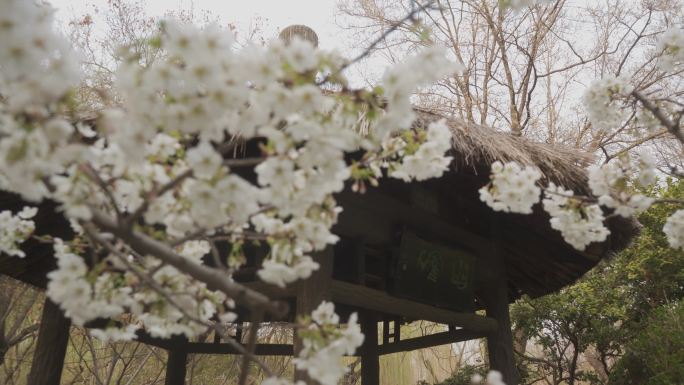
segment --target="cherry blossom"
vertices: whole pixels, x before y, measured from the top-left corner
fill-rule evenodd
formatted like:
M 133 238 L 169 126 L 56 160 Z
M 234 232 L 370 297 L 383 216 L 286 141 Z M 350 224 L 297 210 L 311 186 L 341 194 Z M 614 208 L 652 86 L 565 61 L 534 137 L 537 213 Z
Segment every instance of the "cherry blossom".
M 629 184 L 630 175 L 636 175 L 636 182 L 643 187 L 648 186 L 655 182 L 655 162 L 651 154 L 643 153 L 636 160 L 636 164 L 632 163 L 630 157 L 624 156 L 616 161 L 599 166 L 590 166 L 587 170 L 589 178 L 589 186 L 601 205 L 615 210 L 616 214 L 627 218 L 645 210 L 653 204 L 654 199 L 633 191 Z
M 447 170 L 453 157 L 443 155 L 451 148 L 452 134 L 444 119 L 437 122 L 430 123 L 427 129 L 424 133 L 423 137 L 419 136 L 417 141 L 412 134 L 403 144 L 397 144 L 396 139 L 392 142 L 392 146 L 400 146 L 400 153 L 403 155 L 401 163 L 392 169 L 389 176 L 407 181 L 413 180 L 420 181 L 440 176 Z M 388 143 L 385 148 L 390 146 Z
M 48 274 L 47 294 L 77 326 L 99 317 L 114 320 L 117 324 L 92 331 L 96 338 L 115 340 L 133 339 L 141 327 L 154 337 L 197 336 L 217 322 L 234 322 L 237 299 L 182 270 L 127 243 L 117 229 L 161 243 L 186 266 L 204 266 L 210 256 L 222 281 L 233 283 L 232 272 L 246 262 L 242 245 L 250 241 L 269 250 L 256 276 L 279 287 L 307 278 L 320 267 L 314 258 L 339 240 L 331 231 L 341 210 L 334 197 L 350 181 L 357 192 L 387 176 L 410 182 L 443 176 L 451 164 L 452 131 L 444 119 L 418 128 L 410 96 L 417 89 L 459 72 L 463 66 L 448 59 L 443 49 L 434 44 L 386 70 L 381 85 L 372 90 L 349 90 L 342 71 L 348 63 L 336 53 L 319 50 L 306 41 L 273 41 L 263 46 L 235 47 L 233 35 L 213 24 L 200 28 L 174 20 L 163 21 L 159 34 L 148 42 L 164 52 L 156 61 L 143 65 L 129 47 L 120 47 L 122 61 L 115 73 L 112 92 L 120 103 L 97 110 L 97 125 L 81 123 L 70 106 L 81 77 L 78 56 L 62 36 L 53 32 L 51 8 L 32 1 L 0 0 L 0 187 L 34 203 L 51 198 L 77 231 L 73 241 L 52 240 L 58 268 Z M 551 184 L 545 189 L 543 208 L 551 215 L 550 225 L 578 250 L 608 238 L 604 212 L 629 217 L 646 209 L 654 200 L 632 190 L 655 183 L 654 157 L 643 154 L 587 169 L 591 197 L 575 197 L 572 191 Z M 300 333 L 304 348 L 294 364 L 323 385 L 336 384 L 346 371 L 339 358 L 354 353 L 364 340 L 354 313 L 343 328 L 332 304 L 323 302 L 303 323 Z M 479 190 L 481 200 L 496 211 L 530 214 L 540 198 L 542 173 L 536 168 L 513 163 L 494 162 L 489 184 Z M 607 76 L 590 84 L 583 98 L 592 125 L 610 130 L 626 118 L 622 107 L 634 90 L 626 80 Z M 35 209 L 25 208 L 20 212 L 0 211 L 0 252 L 23 258 L 20 246 L 33 234 Z M 674 27 L 662 36 L 658 47 L 664 51 L 661 67 L 669 71 L 682 61 L 682 31 Z M 684 248 L 684 209 L 669 217 L 663 230 L 673 248 Z M 252 140 L 260 148 L 249 158 L 234 159 L 238 142 Z M 517 9 L 550 1 L 514 0 L 500 2 L 501 6 Z M 645 110 L 638 114 L 648 127 L 658 127 L 659 118 Z M 486 377 L 489 385 L 502 385 L 501 375 L 493 372 Z M 290 381 L 268 377 L 264 385 L 291 385 Z M 95 250 L 100 259 L 86 262 L 85 249 Z M 227 242 L 232 249 L 229 253 L 218 251 L 216 242 Z M 325 82 L 340 92 L 324 91 L 320 83 Z M 117 224 L 106 232 L 103 217 Z
M 541 176 L 541 172 L 537 169 L 533 167 L 523 167 L 514 162 L 510 162 L 505 164 L 497 161 L 492 164 L 491 171 L 491 180 L 489 184 L 479 190 L 481 200 L 496 211 L 510 212 L 527 214 L 532 213 L 532 208 L 539 200 L 541 189 L 536 185 Z
M 333 304 L 323 301 L 312 314 L 312 318 L 309 324 L 304 324 L 305 331 L 300 333 L 303 337 L 303 348 L 294 362 L 297 369 L 306 371 L 308 375 L 322 385 L 336 385 L 346 372 L 346 367 L 341 361 L 342 356 L 353 354 L 363 342 L 364 338 L 357 320 L 357 314 L 353 313 L 347 322 L 345 328 L 338 328 L 339 318 L 335 313 Z
M 663 55 L 659 59 L 659 65 L 662 70 L 669 72 L 673 72 L 678 64 L 679 65 L 684 64 L 684 30 L 673 26 L 666 30 L 660 37 L 658 41 L 658 49 L 663 51 Z
M 41 110 L 44 103 L 50 103 L 64 96 L 74 84 L 80 80 L 79 57 L 71 48 L 66 39 L 52 32 L 52 27 L 54 10 L 48 4 L 17 0 L 2 0 L 0 16 L 0 86 L 2 86 L 4 95 L 9 95 L 6 106 L 10 111 L 19 111 L 28 108 Z
M 578 250 L 585 250 L 587 245 L 594 242 L 601 242 L 605 240 L 609 234 L 609 230 L 603 225 L 604 217 L 603 212 L 598 204 L 586 204 L 580 200 L 575 198 L 573 192 L 550 183 L 545 192 L 543 202 L 544 209 L 551 217 L 550 221 L 551 227 L 561 232 L 561 234 L 566 241 Z
M 299 39 L 287 44 L 277 40 L 263 46 L 233 49 L 233 36 L 213 25 L 201 28 L 168 19 L 156 40 L 165 54 L 145 67 L 123 46 L 123 60 L 116 72 L 113 91 L 121 97 L 121 104 L 101 110 L 97 130 L 85 129 L 54 108 L 31 112 L 31 129 L 17 119 L 13 109 L 28 107 L 20 102 L 4 112 L 0 150 L 11 155 L 0 160 L 0 188 L 15 191 L 28 200 L 55 199 L 69 219 L 85 223 L 88 235 L 69 246 L 60 241 L 56 248 L 59 268 L 51 273 L 48 293 L 78 325 L 99 315 L 115 318 L 128 311 L 137 322 L 96 332 L 101 338 L 129 338 L 135 330 L 132 325 L 141 325 L 153 335 L 163 337 L 175 334 L 196 335 L 214 315 L 230 318 L 230 298 L 210 290 L 173 267 L 161 265 L 153 256 L 137 255 L 129 246 L 105 242 L 92 226 L 94 210 L 117 216 L 135 216 L 141 229 L 159 231 L 166 242 L 196 234 L 229 238 L 237 245 L 253 236 L 271 249 L 257 274 L 262 280 L 281 286 L 309 277 L 319 266 L 311 256 L 339 240 L 331 231 L 341 210 L 332 196 L 343 189 L 347 179 L 356 178 L 344 154 L 364 149 L 369 169 L 387 168 L 392 176 L 412 181 L 442 176 L 452 159 L 444 154 L 451 148 L 451 131 L 444 122 L 434 122 L 425 129 L 413 128 L 414 114 L 409 101 L 413 90 L 459 70 L 460 66 L 448 60 L 441 48 L 433 46 L 387 71 L 384 88 L 368 93 L 368 100 L 386 99 L 388 107 L 378 116 L 368 119 L 372 129 L 364 136 L 354 129 L 361 111 L 367 111 L 368 101 L 346 102 L 345 96 L 321 92 L 316 75 L 320 69 L 336 72 L 344 63 L 337 54 L 320 51 Z M 238 176 L 225 156 L 226 139 L 233 136 L 264 139 L 263 158 L 254 160 L 255 181 Z M 85 239 L 110 252 L 99 267 L 86 268 L 77 253 Z M 59 107 L 70 87 L 76 84 L 78 77 L 62 76 L 63 84 L 40 98 L 31 98 L 37 105 L 52 104 Z M 3 62 L 3 82 L 20 88 L 23 74 Z M 12 18 L 28 11 L 43 16 L 44 8 L 12 2 L 8 13 Z M 239 246 L 225 261 L 233 269 L 242 262 Z M 38 71 L 34 82 L 52 84 L 52 73 Z M 388 151 L 387 144 L 397 140 L 406 143 L 401 151 Z M 46 35 L 53 36 L 48 18 L 40 19 Z M 170 303 L 161 291 L 185 294 L 173 296 L 178 303 Z M 95 282 L 88 274 L 101 268 Z M 94 145 L 83 144 L 82 138 L 94 141 Z M 77 272 L 73 280 L 67 281 L 66 276 Z M 184 254 L 187 242 L 177 251 Z M 63 47 L 56 43 L 53 53 Z M 128 284 L 111 286 L 122 280 Z M 196 254 L 192 259 L 202 263 Z
M 684 210 L 679 209 L 668 218 L 663 228 L 663 231 L 667 237 L 669 243 L 672 248 L 679 249 L 684 249 Z
M 20 249 L 20 245 L 30 237 L 35 229 L 35 224 L 31 219 L 37 214 L 37 208 L 25 207 L 15 215 L 9 210 L 0 211 L 0 252 L 5 253 L 11 256 L 25 257 L 25 252 Z
M 628 82 L 623 79 L 612 76 L 605 76 L 604 78 L 592 81 L 583 96 L 582 100 L 590 120 L 595 127 L 600 128 L 613 128 L 617 127 L 625 120 L 627 112 L 621 108 L 615 101 L 621 98 L 624 98 L 632 92 L 633 88 Z

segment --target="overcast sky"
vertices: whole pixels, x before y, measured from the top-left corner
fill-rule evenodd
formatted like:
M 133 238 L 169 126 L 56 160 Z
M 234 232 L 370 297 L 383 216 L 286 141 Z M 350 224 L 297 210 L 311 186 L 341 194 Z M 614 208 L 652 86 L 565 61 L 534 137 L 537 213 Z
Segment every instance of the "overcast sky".
M 338 26 L 338 21 L 343 21 L 336 11 L 336 3 L 340 0 L 250 0 L 246 1 L 228 0 L 148 0 L 144 3 L 147 16 L 162 16 L 169 11 L 188 10 L 193 9 L 196 15 L 206 10 L 214 17 L 218 17 L 221 23 L 232 23 L 238 27 L 238 33 L 250 30 L 250 24 L 261 18 L 264 29 L 262 36 L 266 38 L 276 37 L 279 31 L 292 24 L 304 24 L 314 29 L 319 37 L 319 47 L 328 50 L 337 49 L 346 57 L 351 58 L 363 48 L 351 38 L 351 34 Z M 64 25 L 72 19 L 93 13 L 93 7 L 106 8 L 108 0 L 48 0 L 57 10 L 57 21 Z M 365 79 L 377 79 L 388 65 L 381 57 L 372 57 L 348 69 L 346 73 L 352 86 L 361 87 L 367 84 Z
M 250 24 L 258 17 L 265 19 L 267 29 L 264 34 L 268 38 L 270 34 L 275 37 L 278 31 L 292 24 L 306 24 L 315 30 L 318 34 L 321 48 L 329 49 L 336 48 L 341 50 L 347 47 L 342 31 L 335 22 L 335 8 L 336 0 L 254 0 L 248 1 L 226 0 L 147 0 L 146 5 L 147 13 L 151 16 L 160 16 L 171 10 L 190 9 L 194 7 L 195 11 L 205 10 L 220 18 L 222 22 L 235 23 L 240 29 L 247 30 Z M 58 10 L 58 18 L 64 22 L 76 15 L 82 15 L 88 12 L 88 4 L 105 7 L 108 0 L 49 0 Z

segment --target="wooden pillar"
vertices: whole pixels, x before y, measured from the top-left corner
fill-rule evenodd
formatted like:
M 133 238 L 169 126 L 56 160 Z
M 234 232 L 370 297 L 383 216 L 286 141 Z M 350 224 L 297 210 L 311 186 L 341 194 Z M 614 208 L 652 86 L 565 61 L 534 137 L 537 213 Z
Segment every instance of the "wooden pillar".
M 38 339 L 35 350 L 31 367 L 27 381 L 27 385 L 59 385 L 61 378 L 69 336 L 70 320 L 65 317 L 61 309 L 50 300 L 46 298 L 44 303 L 39 330 Z
M 501 241 L 500 214 L 492 211 L 490 218 L 490 229 L 491 247 L 483 273 L 487 274 L 480 294 L 487 316 L 495 319 L 498 323 L 496 332 L 490 334 L 487 338 L 488 361 L 490 369 L 499 371 L 507 385 L 518 385 L 520 378 L 515 364 L 509 307 L 508 288 L 505 258 Z
M 165 385 L 184 385 L 185 383 L 187 359 L 187 349 L 185 344 L 175 346 L 168 350 L 168 355 L 166 367 Z
M 365 336 L 363 344 L 360 349 L 361 359 L 361 385 L 379 385 L 380 377 L 378 342 L 378 336 L 377 317 L 371 312 L 364 312 L 360 314 L 360 324 L 362 332 Z
M 308 315 L 322 302 L 326 300 L 330 300 L 330 284 L 332 280 L 333 260 L 334 255 L 332 247 L 328 247 L 323 251 L 314 255 L 314 259 L 320 266 L 318 270 L 314 271 L 308 279 L 298 282 L 296 289 L 296 317 Z M 317 385 L 317 383 L 310 379 L 305 371 L 295 370 L 295 381 L 302 381 L 308 385 Z M 303 347 L 301 340 L 295 331 L 294 336 L 294 353 L 296 357 Z
M 484 291 L 483 296 L 487 316 L 495 319 L 498 324 L 497 332 L 490 334 L 487 339 L 488 354 L 490 369 L 499 371 L 503 375 L 504 381 L 507 385 L 517 385 L 519 382 L 519 375 L 515 364 L 511 326 L 509 311 L 508 296 L 508 291 L 505 276 L 498 281 L 494 282 Z

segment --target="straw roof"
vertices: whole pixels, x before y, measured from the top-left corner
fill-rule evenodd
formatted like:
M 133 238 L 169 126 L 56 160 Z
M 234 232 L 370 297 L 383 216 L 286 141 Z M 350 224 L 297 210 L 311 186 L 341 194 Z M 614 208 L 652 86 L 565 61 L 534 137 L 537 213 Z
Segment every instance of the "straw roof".
M 490 238 L 492 221 L 498 226 L 508 275 L 511 299 L 527 294 L 534 297 L 555 291 L 575 281 L 602 259 L 626 247 L 637 232 L 637 222 L 618 217 L 609 219 L 611 235 L 605 243 L 591 245 L 585 253 L 575 250 L 563 240 L 558 232 L 550 228 L 548 215 L 537 206 L 533 215 L 495 213 L 480 201 L 477 190 L 488 182 L 490 164 L 495 161 L 515 161 L 524 165 L 533 165 L 541 170 L 546 179 L 582 194 L 588 191 L 584 167 L 593 160 L 590 155 L 577 150 L 539 143 L 454 119 L 446 120 L 454 133 L 453 148 L 450 155 L 454 157 L 451 172 L 444 176 L 427 182 L 427 186 L 461 205 L 449 214 L 448 221 L 460 225 L 467 222 L 467 230 L 486 238 Z M 0 272 L 39 286 L 45 286 L 45 274 L 54 267 L 51 246 L 31 240 L 24 245 L 28 257 L 21 259 L 0 255 Z M 37 221 L 37 235 L 49 234 L 69 239 L 71 232 L 68 223 L 57 211 L 54 203 L 46 202 L 40 205 Z M 0 191 L 0 210 L 11 209 L 16 211 L 26 204 L 16 195 Z M 443 117 L 425 110 L 418 110 L 417 126 L 424 126 Z M 392 194 L 400 188 L 398 181 L 384 180 L 385 191 Z M 241 156 L 250 156 L 249 149 Z
M 483 236 L 489 236 L 491 229 L 486 228 L 487 223 L 495 222 L 499 230 L 508 275 L 511 300 L 525 294 L 536 297 L 555 291 L 574 282 L 602 259 L 613 255 L 628 246 L 638 231 L 639 225 L 637 220 L 611 216 L 607 223 L 611 234 L 605 242 L 591 245 L 584 251 L 578 251 L 564 241 L 559 232 L 550 228 L 549 217 L 537 204 L 532 215 L 496 213 L 479 201 L 478 189 L 488 183 L 491 164 L 495 161 L 512 161 L 539 168 L 546 182 L 553 182 L 582 195 L 589 193 L 585 168 L 594 161 L 592 155 L 577 149 L 535 142 L 528 139 L 465 122 L 458 119 L 448 118 L 447 123 L 453 131 L 452 172 L 434 182 L 435 189 L 445 191 L 454 199 L 467 202 L 461 212 L 469 218 L 492 218 L 479 228 L 471 226 Z M 443 117 L 425 110 L 418 110 L 417 125 L 425 127 L 431 122 Z
M 449 118 L 445 121 L 451 127 L 454 139 L 452 145 L 453 149 L 451 155 L 455 158 L 452 166 L 458 169 L 467 168 L 478 170 L 484 167 L 489 171 L 489 165 L 495 161 L 509 162 L 514 161 L 522 165 L 534 166 L 540 169 L 545 177 L 556 184 L 582 192 L 587 190 L 585 167 L 592 163 L 593 155 L 577 149 L 535 142 L 521 136 L 516 136 L 454 118 Z M 426 127 L 430 122 L 442 119 L 440 115 L 423 110 L 417 110 L 418 114 L 416 125 Z

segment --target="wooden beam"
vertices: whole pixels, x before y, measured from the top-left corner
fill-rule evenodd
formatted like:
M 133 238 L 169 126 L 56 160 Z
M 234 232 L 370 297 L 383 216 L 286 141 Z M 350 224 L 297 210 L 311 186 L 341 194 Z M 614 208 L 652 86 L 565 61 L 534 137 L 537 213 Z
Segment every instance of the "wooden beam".
M 393 353 L 411 351 L 435 346 L 448 344 L 486 337 L 486 334 L 462 329 L 449 331 L 403 340 L 387 344 L 380 345 L 378 348 L 380 355 L 392 354 Z
M 361 196 L 357 193 L 345 191 L 334 196 L 345 209 L 340 215 L 338 222 L 334 228 L 336 234 L 357 237 L 374 242 L 386 242 L 392 239 L 393 225 L 397 223 L 408 224 L 445 240 L 452 240 L 456 239 L 471 249 L 479 251 L 488 249 L 489 240 L 482 236 L 466 230 L 447 221 L 439 215 L 417 207 L 409 203 L 410 199 L 403 201 L 395 197 L 400 194 L 406 197 L 410 194 L 410 186 L 397 185 L 391 188 L 386 182 L 379 187 L 371 188 Z
M 138 330 L 136 333 L 136 341 L 137 341 L 146 345 L 152 346 L 167 350 L 173 349 L 174 345 L 180 344 L 179 342 L 173 339 L 164 339 L 150 336 L 148 333 L 143 330 Z
M 69 337 L 70 324 L 70 320 L 65 317 L 61 309 L 50 300 L 46 298 L 44 303 L 38 335 L 38 339 L 33 357 L 33 360 L 27 381 L 27 385 L 59 385 L 60 381 Z
M 373 312 L 366 311 L 360 313 L 360 322 L 361 330 L 364 335 L 364 342 L 360 349 L 361 363 L 361 385 L 379 385 L 380 380 L 379 367 L 378 334 L 378 329 L 377 318 Z
M 490 333 L 497 330 L 497 322 L 492 318 L 469 313 L 459 313 L 391 296 L 385 292 L 333 279 L 330 288 L 332 299 L 335 302 L 384 313 L 400 316 L 414 320 L 425 320 L 444 324 L 453 325 L 475 332 Z
M 226 343 L 187 343 L 187 352 L 190 354 L 216 354 L 237 355 L 242 354 L 232 346 Z M 289 344 L 256 344 L 254 354 L 258 356 L 293 356 L 293 345 Z

